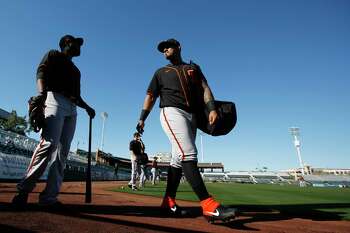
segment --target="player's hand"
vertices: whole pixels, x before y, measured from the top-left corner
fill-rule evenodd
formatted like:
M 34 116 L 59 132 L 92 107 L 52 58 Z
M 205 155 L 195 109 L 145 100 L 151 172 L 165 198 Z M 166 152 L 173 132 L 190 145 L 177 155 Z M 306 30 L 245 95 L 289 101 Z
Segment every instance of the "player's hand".
M 45 125 L 45 115 L 44 110 L 46 106 L 45 107 L 46 94 L 40 94 L 40 95 L 32 97 L 28 100 L 28 111 L 29 121 L 31 126 L 34 131 L 35 132 L 39 132 Z
M 136 129 L 138 133 L 143 134 L 144 130 L 144 121 L 140 120 L 139 119 L 138 125 L 137 123 Z
M 214 110 L 210 112 L 209 115 L 209 119 L 208 117 L 209 123 L 211 125 L 215 124 L 218 118 L 218 114 L 217 114 L 216 110 Z
M 86 109 L 86 111 L 90 118 L 93 119 L 94 118 L 96 114 L 94 109 L 88 106 Z

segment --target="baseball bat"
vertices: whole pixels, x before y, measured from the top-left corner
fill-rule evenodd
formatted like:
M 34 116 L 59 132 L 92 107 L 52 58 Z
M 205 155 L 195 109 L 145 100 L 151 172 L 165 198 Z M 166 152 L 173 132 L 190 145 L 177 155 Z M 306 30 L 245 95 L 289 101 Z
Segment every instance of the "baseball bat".
M 92 131 L 92 119 L 90 116 L 89 121 L 89 137 L 88 154 L 88 162 L 86 174 L 86 188 L 85 199 L 85 203 L 91 203 L 91 167 L 91 149 Z

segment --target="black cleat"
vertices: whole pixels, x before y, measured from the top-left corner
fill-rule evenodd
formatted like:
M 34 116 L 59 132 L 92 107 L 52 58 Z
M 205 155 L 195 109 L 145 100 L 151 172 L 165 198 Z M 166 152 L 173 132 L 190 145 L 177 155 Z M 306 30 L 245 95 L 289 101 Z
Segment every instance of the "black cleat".
M 24 209 L 26 207 L 28 199 L 28 193 L 18 192 L 20 193 L 16 194 L 12 200 L 12 205 L 17 209 Z
M 238 210 L 235 208 L 228 207 L 222 206 L 220 204 L 220 206 L 216 208 L 213 212 L 205 211 L 203 212 L 204 216 L 208 221 L 209 223 L 213 223 L 218 220 L 225 222 L 229 221 L 233 219 L 237 216 Z
M 39 203 L 40 208 L 46 211 L 50 211 L 55 212 L 64 211 L 66 208 L 63 203 L 59 202 L 61 201 L 56 201 L 56 202 L 48 204 L 44 203 Z
M 172 206 L 174 207 L 167 206 L 169 207 L 161 207 L 161 212 L 163 215 L 177 217 L 182 217 L 188 214 L 188 212 L 182 208 L 177 205 Z

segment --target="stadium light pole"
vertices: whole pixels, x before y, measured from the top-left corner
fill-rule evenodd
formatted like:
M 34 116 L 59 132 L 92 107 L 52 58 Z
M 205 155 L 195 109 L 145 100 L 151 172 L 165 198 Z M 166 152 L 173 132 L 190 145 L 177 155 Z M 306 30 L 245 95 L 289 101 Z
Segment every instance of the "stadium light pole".
M 104 139 L 104 138 L 105 122 L 108 117 L 108 116 L 107 112 L 102 112 L 101 115 L 103 121 L 102 124 L 103 122 L 102 127 L 102 131 L 101 135 L 102 133 L 100 147 L 101 151 L 103 151 Z
M 297 151 L 297 154 L 301 168 L 302 174 L 305 175 L 304 168 L 304 164 L 301 157 L 300 146 L 301 148 L 300 137 L 300 129 L 297 127 L 290 127 L 289 130 L 294 139 L 294 145 Z

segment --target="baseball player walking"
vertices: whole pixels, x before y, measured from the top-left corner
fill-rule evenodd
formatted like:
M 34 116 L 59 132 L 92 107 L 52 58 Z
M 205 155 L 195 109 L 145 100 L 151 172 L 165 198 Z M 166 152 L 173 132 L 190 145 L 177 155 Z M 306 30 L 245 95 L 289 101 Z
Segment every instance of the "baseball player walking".
M 142 132 L 144 127 L 145 121 L 158 97 L 160 97 L 160 119 L 162 127 L 169 139 L 172 145 L 172 156 L 168 172 L 166 192 L 161 205 L 162 209 L 170 214 L 177 215 L 185 213 L 177 205 L 175 201 L 176 194 L 183 171 L 187 180 L 198 197 L 203 211 L 203 215 L 210 221 L 219 220 L 227 220 L 235 217 L 236 209 L 223 206 L 219 203 L 208 193 L 197 166 L 197 149 L 195 144 L 196 132 L 197 131 L 195 109 L 198 104 L 198 100 L 195 95 L 198 85 L 204 89 L 203 99 L 209 112 L 209 123 L 214 124 L 217 119 L 217 113 L 215 108 L 214 99 L 210 88 L 198 65 L 184 63 L 181 56 L 181 47 L 179 42 L 174 39 L 169 39 L 158 44 L 158 49 L 170 63 L 156 71 L 149 85 L 138 124 L 137 129 Z
M 146 177 L 145 178 L 146 170 L 145 172 L 146 166 L 141 163 L 141 156 L 144 152 L 145 148 L 144 144 L 141 139 L 141 134 L 137 132 L 136 132 L 132 141 L 130 142 L 129 147 L 130 152 L 131 156 L 131 179 L 128 185 L 133 191 L 137 191 L 136 182 L 137 175 L 139 174 L 139 188 L 143 188 Z
M 41 193 L 39 197 L 39 204 L 46 207 L 58 207 L 62 205 L 57 198 L 63 179 L 65 164 L 75 130 L 77 116 L 76 105 L 86 110 L 91 119 L 95 117 L 95 111 L 82 98 L 80 92 L 80 83 L 81 75 L 79 70 L 72 61 L 73 57 L 80 56 L 80 49 L 83 43 L 83 39 L 74 37 L 70 35 L 65 35 L 60 40 L 59 44 L 61 51 L 51 50 L 44 56 L 37 69 L 37 86 L 39 95 L 34 97 L 36 106 L 30 106 L 31 113 L 37 111 L 32 116 L 31 122 L 35 124 L 34 129 L 41 130 L 41 139 L 33 154 L 32 158 L 24 178 L 17 186 L 18 190 L 18 194 L 13 198 L 12 203 L 18 207 L 24 207 L 27 203 L 28 195 L 34 188 L 38 180 L 44 172 L 48 164 L 50 165 L 45 189 Z

